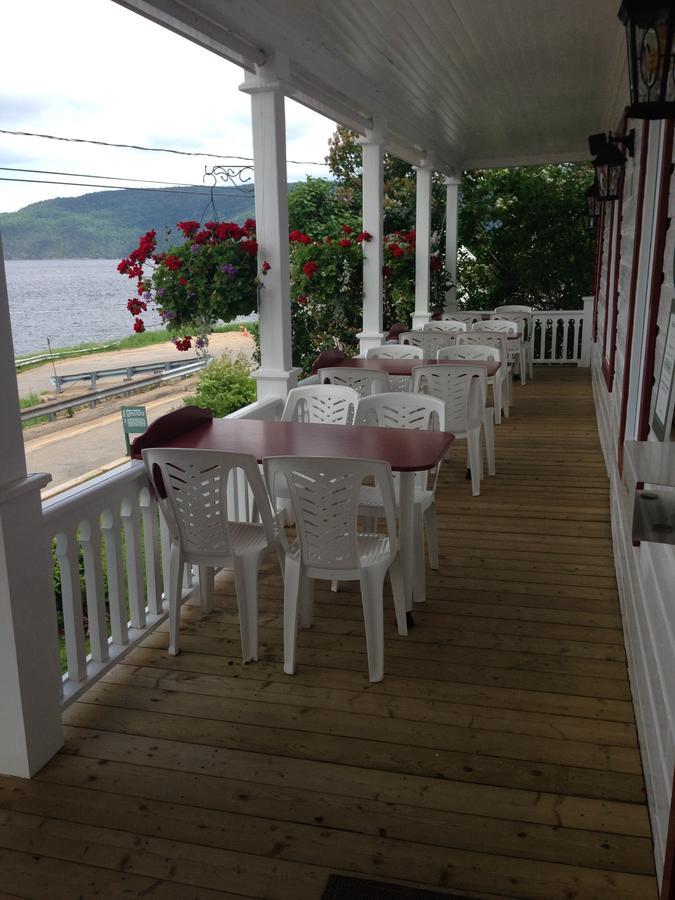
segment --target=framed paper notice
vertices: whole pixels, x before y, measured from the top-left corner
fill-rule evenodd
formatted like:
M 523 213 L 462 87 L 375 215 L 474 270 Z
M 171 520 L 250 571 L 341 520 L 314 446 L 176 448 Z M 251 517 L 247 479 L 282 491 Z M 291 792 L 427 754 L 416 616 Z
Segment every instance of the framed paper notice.
M 675 360 L 675 300 L 673 300 L 668 325 L 660 377 L 658 382 L 656 400 L 652 422 L 652 428 L 656 437 L 662 441 L 669 439 L 673 421 Z

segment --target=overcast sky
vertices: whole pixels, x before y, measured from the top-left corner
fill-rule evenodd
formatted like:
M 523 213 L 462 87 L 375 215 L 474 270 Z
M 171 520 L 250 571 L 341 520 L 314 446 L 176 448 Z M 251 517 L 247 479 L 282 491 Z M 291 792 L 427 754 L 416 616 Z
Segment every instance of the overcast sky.
M 214 153 L 252 156 L 249 97 L 237 89 L 243 78 L 243 70 L 108 0 L 35 0 L 29 3 L 3 2 L 2 15 L 3 46 L 0 55 L 0 129 Z M 0 134 L 0 178 L 70 180 L 59 175 L 4 171 L 8 168 L 151 179 L 193 184 L 201 183 L 205 165 L 216 165 L 220 161 L 127 150 Z M 323 163 L 333 123 L 290 100 L 286 101 L 287 159 Z M 39 200 L 88 193 L 93 188 L 23 183 L 0 180 L 0 212 L 14 211 Z M 303 180 L 306 174 L 326 175 L 326 166 L 288 166 L 289 180 Z M 92 183 L 91 177 L 71 179 Z

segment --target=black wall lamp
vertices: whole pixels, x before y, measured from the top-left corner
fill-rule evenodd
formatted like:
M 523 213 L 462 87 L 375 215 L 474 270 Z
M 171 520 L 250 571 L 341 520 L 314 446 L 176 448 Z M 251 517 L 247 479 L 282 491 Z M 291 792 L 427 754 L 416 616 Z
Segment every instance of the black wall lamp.
M 626 29 L 631 105 L 628 111 L 628 117 L 652 119 L 675 117 L 675 60 L 673 43 L 675 20 L 675 5 L 667 0 L 623 0 L 618 15 Z
M 601 202 L 612 201 L 618 199 L 625 165 L 625 155 L 626 149 L 631 158 L 634 153 L 635 132 L 633 128 L 626 136 L 614 136 L 611 132 L 607 135 L 601 133 L 589 136 L 589 150 L 594 157 L 593 164 L 596 174 L 597 201 Z

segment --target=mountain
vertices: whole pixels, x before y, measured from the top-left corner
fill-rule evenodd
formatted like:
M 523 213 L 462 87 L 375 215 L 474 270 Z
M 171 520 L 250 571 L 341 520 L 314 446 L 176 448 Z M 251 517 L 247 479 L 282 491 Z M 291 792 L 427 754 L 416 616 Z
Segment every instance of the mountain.
M 77 197 L 52 199 L 32 204 L 14 213 L 0 213 L 0 230 L 5 259 L 121 258 L 137 245 L 138 238 L 148 230 L 156 229 L 160 245 L 166 227 L 174 227 L 178 221 L 194 219 L 198 221 L 212 219 L 241 222 L 254 215 L 254 198 L 252 186 L 241 189 L 227 186 L 214 188 L 215 215 L 210 205 L 208 192 L 197 195 L 194 188 L 103 191 Z

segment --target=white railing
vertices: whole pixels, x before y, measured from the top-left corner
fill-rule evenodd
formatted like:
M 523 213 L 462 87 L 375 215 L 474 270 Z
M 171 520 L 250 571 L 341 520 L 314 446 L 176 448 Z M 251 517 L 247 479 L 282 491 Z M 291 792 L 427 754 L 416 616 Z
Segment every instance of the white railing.
M 583 309 L 575 310 L 563 310 L 535 311 L 532 316 L 533 332 L 532 349 L 534 363 L 546 365 L 570 364 L 586 367 L 590 366 L 593 297 L 583 297 Z M 493 310 L 475 310 L 473 311 L 447 312 L 443 318 L 456 318 L 471 324 L 494 315 Z
M 164 588 L 168 583 L 169 536 L 141 461 L 131 461 L 101 476 L 47 500 L 43 505 L 43 520 L 53 549 L 55 574 L 60 575 L 60 635 L 65 659 L 62 696 L 64 705 L 69 704 L 165 619 Z M 250 494 L 243 479 L 235 471 L 228 488 L 228 502 L 232 519 L 250 520 L 252 509 Z M 255 402 L 227 418 L 279 419 L 282 407 L 280 399 Z M 197 586 L 191 571 L 185 571 L 184 590 L 190 594 Z

